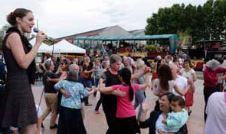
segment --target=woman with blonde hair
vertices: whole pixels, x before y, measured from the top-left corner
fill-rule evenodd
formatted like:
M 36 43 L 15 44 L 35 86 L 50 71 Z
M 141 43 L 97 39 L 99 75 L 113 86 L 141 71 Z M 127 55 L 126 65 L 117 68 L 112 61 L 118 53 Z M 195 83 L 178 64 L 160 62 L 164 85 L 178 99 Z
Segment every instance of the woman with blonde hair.
M 145 91 L 143 90 L 137 90 L 135 93 L 135 103 L 134 105 L 135 109 L 144 102 L 145 98 L 146 98 Z M 144 69 L 145 71 L 146 66 L 143 60 L 141 59 L 137 59 L 136 64 L 136 71 L 135 69 L 134 74 L 138 73 L 143 72 Z M 143 75 L 138 78 L 136 79 L 133 79 L 134 83 L 140 84 L 144 84 L 146 79 L 146 75 Z M 138 115 L 138 120 L 140 117 L 142 108 L 141 110 L 141 105 L 139 108 Z

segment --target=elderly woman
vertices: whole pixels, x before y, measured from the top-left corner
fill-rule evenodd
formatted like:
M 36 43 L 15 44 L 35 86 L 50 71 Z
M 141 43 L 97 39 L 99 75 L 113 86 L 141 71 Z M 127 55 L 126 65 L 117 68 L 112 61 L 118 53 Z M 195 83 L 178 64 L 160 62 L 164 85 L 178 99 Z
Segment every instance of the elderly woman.
M 85 125 L 84 127 L 81 111 L 81 98 L 84 97 L 88 96 L 93 93 L 94 93 L 94 90 L 93 90 L 89 92 L 84 88 L 83 84 L 78 82 L 79 77 L 79 73 L 76 68 L 75 70 L 71 70 L 69 71 L 67 79 L 59 82 L 55 85 L 55 89 L 60 91 L 63 95 L 61 101 L 61 106 L 59 116 L 58 129 L 57 134 L 70 134 L 74 132 L 76 132 L 76 134 L 86 134 Z M 72 65 L 68 67 L 71 68 Z M 74 69 L 74 64 L 73 67 Z
M 226 75 L 219 78 L 217 78 L 217 74 L 219 73 L 223 73 L 226 72 L 226 68 L 219 67 L 220 63 L 217 60 L 213 59 L 209 61 L 208 61 L 205 66 L 204 69 L 203 73 L 204 79 L 204 94 L 205 104 L 205 108 L 206 110 L 206 105 L 208 101 L 209 96 L 213 93 L 219 91 L 220 91 L 220 87 L 216 84 L 218 84 L 218 79 L 222 79 L 222 80 L 226 79 Z M 204 117 L 206 121 L 207 116 L 204 111 Z
M 141 90 L 139 90 L 135 92 L 135 102 L 134 107 L 136 108 L 141 104 L 142 104 L 146 97 L 145 95 L 145 91 Z M 137 59 L 136 64 L 136 71 L 135 69 L 134 74 L 143 72 L 144 69 L 145 71 L 146 66 L 143 60 L 141 59 Z M 148 74 L 143 74 L 145 75 L 141 75 L 140 77 L 133 79 L 134 83 L 140 84 L 144 84 L 145 82 L 146 80 L 147 82 L 147 78 L 150 78 L 146 75 Z M 138 119 L 140 118 L 141 110 L 141 106 L 139 109 L 138 115 Z M 149 75 L 150 77 L 150 74 Z
M 175 95 L 171 93 L 167 92 L 169 93 L 166 93 L 162 94 L 159 101 L 160 105 L 160 111 L 155 111 L 155 110 L 150 113 L 150 117 L 148 119 L 144 119 L 146 118 L 147 106 L 143 104 L 142 106 L 143 108 L 143 112 L 140 119 L 140 126 L 141 128 L 145 128 L 149 127 L 149 134 L 163 134 L 167 133 L 167 129 L 165 123 L 164 125 L 163 121 L 166 117 L 169 112 L 171 111 L 170 106 L 171 101 L 174 97 Z M 187 134 L 187 128 L 185 124 L 183 127 L 181 127 L 179 131 L 174 134 Z
M 131 72 L 132 74 L 134 70 L 133 69 L 133 62 L 134 62 L 132 58 L 130 57 L 123 57 L 123 61 L 124 67 L 129 69 Z

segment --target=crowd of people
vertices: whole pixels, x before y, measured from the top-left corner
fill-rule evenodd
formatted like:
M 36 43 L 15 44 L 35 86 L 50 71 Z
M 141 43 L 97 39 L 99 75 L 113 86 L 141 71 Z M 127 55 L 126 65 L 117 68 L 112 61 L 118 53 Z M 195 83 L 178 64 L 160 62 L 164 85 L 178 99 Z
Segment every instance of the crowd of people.
M 40 134 L 43 126 L 43 122 L 50 113 L 51 115 L 50 123 L 49 125 L 50 129 L 57 129 L 57 134 L 86 134 L 86 127 L 83 122 L 85 106 L 93 106 L 89 102 L 89 96 L 93 94 L 95 97 L 98 91 L 101 93 L 100 98 L 93 110 L 98 114 L 101 103 L 108 127 L 106 134 L 139 134 L 141 128 L 149 128 L 149 134 L 187 134 L 188 132 L 186 124 L 192 111 L 193 97 L 196 88 L 194 83 L 197 79 L 193 66 L 189 58 L 185 58 L 175 55 L 168 55 L 164 57 L 157 56 L 155 60 L 150 62 L 145 59 L 139 58 L 134 59 L 126 56 L 122 57 L 116 54 L 99 56 L 100 57 L 90 57 L 87 55 L 72 59 L 64 57 L 44 56 L 42 61 L 38 66 L 38 75 L 42 81 L 44 86 L 44 96 L 47 108 L 42 113 L 39 104 L 35 105 L 34 98 L 32 93 L 31 86 L 35 81 L 37 73 L 34 59 L 42 42 L 47 36 L 41 31 L 37 34 L 35 46 L 31 48 L 29 43 L 22 33 L 26 32 L 30 33 L 34 23 L 32 11 L 25 9 L 17 9 L 8 15 L 8 22 L 13 26 L 8 30 L 3 43 L 3 53 L 7 69 L 6 88 L 4 95 L 0 97 L 0 117 L 1 133 L 8 133 L 8 129 L 15 134 L 19 133 L 26 134 Z M 213 93 L 223 91 L 225 87 L 224 85 L 226 68 L 220 66 L 220 62 L 216 60 L 210 60 L 205 64 L 203 69 L 204 79 L 204 95 L 206 108 L 205 116 L 206 121 L 205 133 L 210 133 L 210 128 L 215 126 L 211 132 L 218 134 L 225 133 L 224 119 L 220 116 L 225 115 L 225 108 L 222 108 L 224 104 L 222 100 L 215 101 L 224 97 L 226 102 L 226 95 Z M 146 118 L 148 109 L 145 90 L 150 90 L 158 99 L 148 118 Z M 214 116 L 211 107 L 221 108 L 221 112 Z M 218 122 L 213 125 L 214 119 Z M 138 108 L 138 112 L 136 114 L 136 108 Z M 221 73 L 219 78 L 217 75 Z
M 182 128 L 181 131 L 186 131 L 186 122 L 188 119 L 188 115 L 192 113 L 191 107 L 193 104 L 193 97 L 195 90 L 194 82 L 197 80 L 196 74 L 193 68 L 193 65 L 190 60 L 176 57 L 169 55 L 163 58 L 161 56 L 157 56 L 154 62 L 147 64 L 146 65 L 144 60 L 140 58 L 136 59 L 129 57 L 121 57 L 114 54 L 109 57 L 105 56 L 92 58 L 92 59 L 88 56 L 72 59 L 63 58 L 56 60 L 56 58 L 47 57 L 39 66 L 45 70 L 52 68 L 52 70 L 49 75 L 45 74 L 43 78 L 45 89 L 45 94 L 46 102 L 48 102 L 48 86 L 46 86 L 45 82 L 52 83 L 51 85 L 52 92 L 54 92 L 55 100 L 57 100 L 57 95 L 56 86 L 54 89 L 54 84 L 68 77 L 63 73 L 59 73 L 66 70 L 71 74 L 71 70 L 76 71 L 76 81 L 80 82 L 86 90 L 96 95 L 97 90 L 101 92 L 100 98 L 95 107 L 95 112 L 99 115 L 99 108 L 102 103 L 108 126 L 110 126 L 106 133 L 121 133 L 119 132 L 140 133 L 139 128 L 144 124 L 141 120 L 142 115 L 146 109 L 142 107 L 146 97 L 144 88 L 152 91 L 154 95 L 159 97 L 153 112 L 157 112 L 161 113 L 161 107 L 160 102 L 162 96 L 171 93 L 175 97 L 169 98 L 169 113 L 166 113 L 165 118 L 161 117 L 166 126 L 168 119 L 168 125 L 173 124 L 171 127 L 178 128 L 171 132 L 175 132 Z M 214 66 L 216 69 L 219 64 L 216 60 L 207 62 L 204 68 L 204 86 L 209 74 L 205 73 L 209 66 Z M 88 99 L 88 94 L 79 96 L 79 105 L 84 101 L 85 106 L 90 106 Z M 68 91 L 60 90 L 64 97 L 69 97 Z M 165 127 L 163 130 L 158 129 L 159 133 L 164 132 L 169 132 Z M 176 124 L 179 122 L 170 121 L 170 119 L 175 119 L 183 122 L 180 124 Z M 224 68 L 218 67 L 216 74 L 219 70 L 224 71 Z M 56 122 L 51 122 L 50 125 L 52 129 Z M 138 113 L 135 113 L 135 109 L 140 105 Z M 225 79 L 225 75 L 222 75 L 221 80 Z M 130 98 L 131 96 L 135 96 L 134 101 Z M 129 128 L 131 126 L 136 130 Z M 173 118 L 169 116 L 173 114 Z M 120 131 L 116 130 L 120 127 Z M 125 131 L 121 130 L 125 127 Z M 79 108 L 82 109 L 82 104 Z M 49 106 L 48 111 L 51 109 Z M 59 78 L 56 78 L 57 74 Z M 204 90 L 204 96 L 205 94 L 205 88 Z M 130 132 L 129 130 L 133 131 L 135 132 Z M 120 123 L 124 122 L 124 124 Z
M 140 127 L 144 129 L 146 121 L 143 119 L 145 112 L 145 107 L 143 107 L 146 97 L 145 90 L 151 90 L 153 94 L 159 97 L 153 112 L 163 113 L 161 98 L 164 96 L 170 95 L 169 104 L 164 117 L 159 118 L 160 122 L 158 121 L 159 128 L 155 124 L 155 131 L 150 127 L 150 133 L 158 133 L 169 132 L 173 133 L 178 131 L 187 132 L 186 123 L 191 112 L 190 108 L 193 103 L 193 94 L 195 90 L 194 82 L 196 81 L 196 74 L 189 59 L 179 62 L 181 58 L 174 59 L 172 55 L 168 55 L 164 58 L 157 56 L 156 60 L 147 65 L 142 58 L 134 59 L 131 57 L 121 57 L 118 55 L 114 54 L 110 56 L 104 56 L 92 58 L 85 56 L 78 58 L 70 59 L 65 57 L 57 58 L 49 56 L 44 56 L 42 62 L 38 66 L 42 71 L 42 79 L 44 87 L 44 95 L 47 108 L 39 118 L 39 131 L 42 123 L 50 112 L 51 114 L 50 125 L 50 129 L 54 129 L 57 128 L 57 133 L 62 134 L 74 132 L 86 133 L 85 127 L 83 123 L 83 106 L 91 106 L 88 96 L 92 94 L 95 96 L 98 91 L 101 93 L 99 100 L 94 109 L 96 114 L 99 114 L 99 107 L 102 104 L 108 127 L 107 133 L 114 134 L 126 133 L 131 134 L 140 133 Z M 59 113 L 59 121 L 56 123 L 57 116 Z M 135 111 L 138 106 L 138 113 Z M 157 122 L 154 119 L 149 121 Z

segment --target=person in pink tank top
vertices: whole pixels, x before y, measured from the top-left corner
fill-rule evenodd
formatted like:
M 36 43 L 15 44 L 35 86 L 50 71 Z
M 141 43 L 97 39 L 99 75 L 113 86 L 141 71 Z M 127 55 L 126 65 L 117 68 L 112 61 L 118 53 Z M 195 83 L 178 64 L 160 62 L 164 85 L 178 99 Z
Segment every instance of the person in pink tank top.
M 134 93 L 139 89 L 145 89 L 151 85 L 149 83 L 141 84 L 143 85 L 135 84 L 131 84 L 131 73 L 129 69 L 125 68 L 124 68 L 119 71 L 119 78 L 123 84 L 106 87 L 103 83 L 104 79 L 100 79 L 99 88 L 100 92 L 107 94 L 115 94 L 114 91 L 122 93 L 120 97 L 118 94 L 117 99 L 117 107 L 116 116 L 117 120 L 116 127 L 118 129 L 117 134 L 133 134 L 140 133 L 140 132 L 136 119 L 136 113 L 134 107 L 132 103 L 134 97 Z

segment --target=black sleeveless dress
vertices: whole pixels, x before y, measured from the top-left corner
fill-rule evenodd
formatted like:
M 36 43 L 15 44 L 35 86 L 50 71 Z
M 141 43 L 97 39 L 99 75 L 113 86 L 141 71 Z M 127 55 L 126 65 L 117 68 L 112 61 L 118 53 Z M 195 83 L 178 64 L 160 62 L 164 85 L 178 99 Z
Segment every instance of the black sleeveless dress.
M 8 33 L 5 38 L 3 42 L 3 53 L 7 68 L 7 79 L 6 84 L 7 96 L 3 120 L 2 121 L 2 126 L 5 127 L 12 126 L 21 128 L 31 124 L 33 124 L 37 122 L 37 115 L 33 94 L 31 88 L 31 84 L 29 76 L 29 72 L 28 69 L 22 69 L 17 63 L 11 51 L 11 50 L 6 47 L 6 40 L 8 36 L 9 35 L 13 32 L 17 32 L 18 34 L 18 30 L 12 30 L 14 31 Z M 27 53 L 29 49 L 25 44 L 27 43 L 24 39 L 23 35 L 19 33 L 20 36 L 22 41 L 25 53 Z

